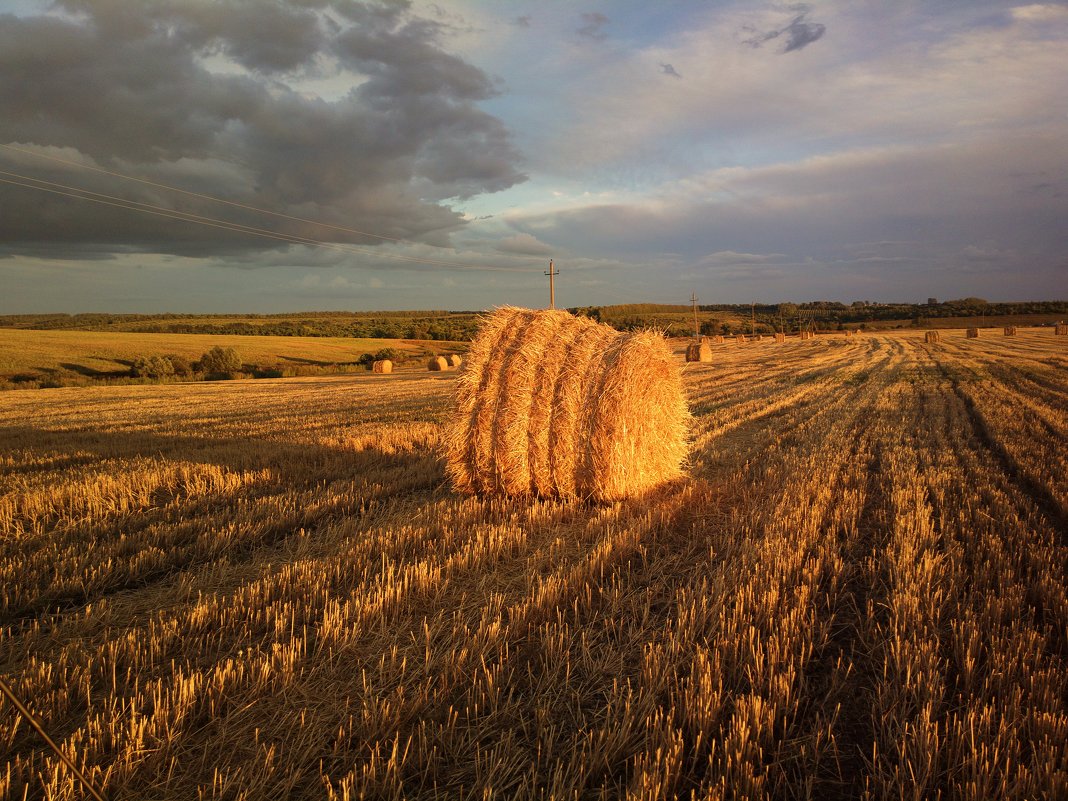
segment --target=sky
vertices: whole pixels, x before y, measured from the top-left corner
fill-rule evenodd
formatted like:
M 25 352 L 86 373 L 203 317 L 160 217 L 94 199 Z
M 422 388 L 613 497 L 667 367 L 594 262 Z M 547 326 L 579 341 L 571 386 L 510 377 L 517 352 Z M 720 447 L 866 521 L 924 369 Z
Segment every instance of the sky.
M 993 301 L 1068 299 L 1068 2 L 1027 4 L 981 0 L 834 0 L 812 2 L 483 0 L 0 0 L 0 313 L 89 312 L 267 313 L 310 310 L 482 309 L 504 304 L 547 306 L 549 259 L 555 263 L 558 306 L 639 302 L 766 303 L 807 300 L 909 302 L 977 296 Z

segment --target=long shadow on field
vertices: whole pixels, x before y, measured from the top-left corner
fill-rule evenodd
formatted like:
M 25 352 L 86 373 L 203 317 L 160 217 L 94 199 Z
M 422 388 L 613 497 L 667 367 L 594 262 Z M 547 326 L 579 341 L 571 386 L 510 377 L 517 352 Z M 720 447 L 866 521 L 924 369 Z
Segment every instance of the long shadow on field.
M 442 463 L 427 446 L 396 452 L 373 448 L 356 449 L 242 438 L 213 439 L 140 432 L 58 431 L 15 426 L 0 428 L 0 450 L 27 453 L 23 461 L 0 471 L 0 476 L 21 476 L 71 470 L 76 481 L 79 474 L 137 469 L 130 462 L 140 459 L 213 465 L 227 472 L 266 471 L 266 475 L 232 489 L 203 492 L 187 497 L 182 481 L 155 489 L 150 504 L 133 510 L 98 515 L 92 520 L 63 521 L 45 506 L 39 511 L 16 512 L 14 523 L 41 531 L 62 549 L 84 549 L 86 555 L 99 551 L 101 561 L 108 564 L 114 544 L 121 538 L 127 550 L 165 553 L 165 557 L 139 570 L 105 569 L 90 588 L 54 571 L 60 568 L 50 565 L 47 574 L 25 576 L 42 587 L 40 593 L 0 609 L 0 625 L 18 625 L 45 613 L 59 612 L 123 590 L 142 589 L 174 573 L 216 560 L 219 554 L 197 545 L 198 528 L 187 523 L 201 517 L 211 518 L 213 526 L 225 531 L 230 520 L 245 520 L 224 552 L 230 562 L 243 561 L 265 547 L 271 548 L 301 530 L 309 532 L 331 520 L 361 517 L 392 501 L 428 495 L 444 481 Z M 38 535 L 8 542 L 5 555 L 17 558 L 19 549 L 40 547 Z M 266 512 L 250 512 L 260 503 Z M 281 503 L 269 499 L 285 495 Z
M 58 430 L 19 426 L 0 427 L 0 451 L 27 451 L 42 458 L 0 469 L 0 475 L 24 475 L 56 469 L 76 453 L 78 464 L 92 466 L 95 456 L 98 461 L 121 461 L 141 458 L 210 464 L 231 471 L 271 470 L 287 487 L 297 488 L 322 482 L 341 480 L 379 471 L 426 471 L 438 458 L 429 448 L 419 447 L 406 451 L 369 448 L 358 449 L 244 437 L 201 437 L 138 431 Z M 427 488 L 442 478 L 439 465 L 427 478 Z

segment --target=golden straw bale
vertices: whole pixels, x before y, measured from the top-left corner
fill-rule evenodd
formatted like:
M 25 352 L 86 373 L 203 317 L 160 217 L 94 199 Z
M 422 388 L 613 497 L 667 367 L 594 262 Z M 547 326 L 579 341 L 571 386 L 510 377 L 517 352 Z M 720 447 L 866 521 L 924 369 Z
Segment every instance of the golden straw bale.
M 739 333 L 735 335 L 735 344 L 743 344 L 746 342 L 746 338 L 744 334 Z
M 720 344 L 724 343 L 725 339 L 722 335 L 717 335 L 714 339 L 714 343 Z
M 712 344 L 712 338 L 708 336 L 702 335 L 698 340 L 700 344 Z
M 1017 326 L 1004 326 L 1004 336 L 1017 336 Z
M 925 332 L 925 342 L 929 344 L 939 343 L 939 332 L 932 330 Z
M 667 342 L 656 332 L 621 333 L 599 323 L 558 310 L 533 311 L 504 306 L 486 318 L 470 348 L 454 393 L 453 408 L 443 439 L 447 474 L 460 492 L 610 500 L 636 495 L 681 474 L 681 464 L 686 454 L 685 432 L 689 417 L 678 368 Z
M 391 373 L 393 369 L 392 361 L 388 360 L 375 360 L 372 364 L 372 372 L 386 374 Z
M 1068 324 L 1058 323 L 1055 327 L 1055 335 L 1064 335 L 1068 336 Z
M 428 369 L 431 371 L 444 371 L 450 368 L 448 362 L 443 356 L 437 356 L 431 358 L 428 363 Z
M 449 366 L 453 368 L 457 368 L 461 366 L 462 362 L 462 357 L 457 354 L 452 354 L 446 358 L 448 358 Z
M 971 327 L 967 329 L 967 335 L 966 333 L 967 338 L 979 338 L 979 329 L 975 327 Z
M 702 342 L 691 342 L 687 347 L 685 360 L 688 362 L 712 362 L 712 350 L 709 344 Z
M 784 343 L 786 338 L 784 333 L 775 333 L 775 341 L 778 343 Z

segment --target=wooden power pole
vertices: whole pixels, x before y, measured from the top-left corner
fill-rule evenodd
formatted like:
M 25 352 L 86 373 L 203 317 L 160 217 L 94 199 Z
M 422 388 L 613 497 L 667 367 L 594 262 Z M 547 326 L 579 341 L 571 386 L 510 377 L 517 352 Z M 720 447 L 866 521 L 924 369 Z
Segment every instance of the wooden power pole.
M 554 270 L 554 264 L 552 259 L 550 259 L 549 270 L 544 274 L 550 277 L 550 309 L 555 309 L 554 277 L 559 274 L 559 270 Z

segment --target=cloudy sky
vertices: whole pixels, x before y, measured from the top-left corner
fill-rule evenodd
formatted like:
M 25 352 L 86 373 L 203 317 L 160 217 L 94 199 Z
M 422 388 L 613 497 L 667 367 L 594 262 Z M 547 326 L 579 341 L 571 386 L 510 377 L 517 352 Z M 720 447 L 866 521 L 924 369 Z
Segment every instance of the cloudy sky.
M 799 4 L 689 0 L 355 2 L 343 0 L 0 0 L 0 312 L 268 312 L 319 309 L 479 309 L 505 303 L 546 305 L 548 259 L 559 267 L 558 302 L 567 306 L 645 301 L 762 302 L 789 300 L 1064 299 L 1068 286 L 1068 1 L 1028 5 L 984 0 L 835 0 Z

